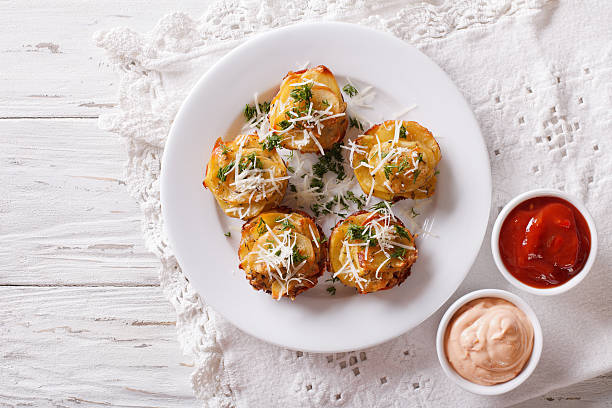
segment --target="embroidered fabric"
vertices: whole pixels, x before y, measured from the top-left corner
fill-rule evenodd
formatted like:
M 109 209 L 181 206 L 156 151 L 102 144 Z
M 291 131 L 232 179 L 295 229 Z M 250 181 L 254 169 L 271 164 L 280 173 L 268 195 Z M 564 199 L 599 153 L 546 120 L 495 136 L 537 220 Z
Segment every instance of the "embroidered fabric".
M 612 54 L 602 39 L 611 38 L 612 7 L 602 4 L 595 15 L 578 1 L 559 3 L 542 0 L 470 0 L 407 4 L 403 1 L 369 2 L 362 0 L 311 0 L 300 2 L 224 0 L 211 4 L 199 20 L 177 12 L 162 18 L 152 31 L 145 35 L 123 27 L 95 34 L 95 40 L 120 72 L 119 109 L 100 118 L 100 127 L 121 135 L 127 147 L 126 185 L 143 210 L 143 230 L 147 246 L 160 257 L 160 284 L 177 313 L 177 332 L 182 349 L 194 358 L 193 389 L 206 407 L 313 406 L 329 407 L 446 406 L 504 406 L 612 370 L 612 349 L 602 346 L 612 331 L 609 317 L 612 309 L 606 293 L 612 285 L 603 268 L 612 264 L 609 248 L 612 222 L 606 215 L 612 195 L 612 167 L 611 152 Z M 230 325 L 206 305 L 185 279 L 163 233 L 158 180 L 165 140 L 178 107 L 195 81 L 228 50 L 258 32 L 301 21 L 318 19 L 349 21 L 386 31 L 420 48 L 448 73 L 471 103 L 486 139 L 492 167 L 494 189 L 490 225 L 503 205 L 517 193 L 536 187 L 552 187 L 572 192 L 584 201 L 598 223 L 601 255 L 589 277 L 570 293 L 554 298 L 540 298 L 520 293 L 535 309 L 544 327 L 545 351 L 539 367 L 527 383 L 503 397 L 487 398 L 465 393 L 449 381 L 438 366 L 434 343 L 435 331 L 444 307 L 416 329 L 396 339 L 371 349 L 328 355 L 287 351 L 251 338 Z M 495 270 L 487 238 L 468 278 L 449 302 L 470 291 L 488 286 L 512 290 Z

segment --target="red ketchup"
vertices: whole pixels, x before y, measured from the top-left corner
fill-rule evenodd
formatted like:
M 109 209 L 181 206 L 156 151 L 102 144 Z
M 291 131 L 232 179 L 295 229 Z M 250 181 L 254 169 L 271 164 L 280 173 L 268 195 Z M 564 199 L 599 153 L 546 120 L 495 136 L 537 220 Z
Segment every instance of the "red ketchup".
M 568 201 L 555 197 L 535 197 L 522 202 L 510 212 L 504 221 L 500 231 L 499 246 L 501 258 L 507 270 L 517 279 L 527 285 L 538 288 L 546 288 L 558 286 L 568 281 L 582 270 L 589 255 L 591 245 L 589 228 L 582 214 Z

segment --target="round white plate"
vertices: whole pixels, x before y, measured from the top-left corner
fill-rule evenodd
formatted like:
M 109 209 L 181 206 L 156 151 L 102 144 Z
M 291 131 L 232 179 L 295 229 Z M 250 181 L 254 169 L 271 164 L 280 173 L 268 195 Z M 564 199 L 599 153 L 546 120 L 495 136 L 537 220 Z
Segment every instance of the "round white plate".
M 183 271 L 206 302 L 232 323 L 247 333 L 266 341 L 289 348 L 317 352 L 334 352 L 360 349 L 389 340 L 415 327 L 437 310 L 453 293 L 466 276 L 480 248 L 488 221 L 491 192 L 491 180 L 488 156 L 478 125 L 467 103 L 452 82 L 438 66 L 415 48 L 390 35 L 355 25 L 339 23 L 317 23 L 291 26 L 256 36 L 226 55 L 200 79 L 180 109 L 169 135 L 162 162 L 161 185 L 162 210 L 169 239 Z M 225 134 L 255 93 L 277 87 L 285 74 L 306 61 L 331 68 L 341 87 L 349 76 L 354 83 L 373 85 L 377 92 L 376 108 L 367 112 L 373 120 L 390 119 L 404 108 L 415 104 L 419 106 L 402 118 L 415 120 L 432 131 L 439 142 L 443 155 L 436 194 L 417 219 L 432 234 L 422 234 L 417 241 L 419 257 L 408 279 L 398 288 L 367 295 L 359 295 L 350 290 L 341 291 L 334 297 L 325 292 L 326 283 L 321 278 L 317 287 L 302 294 L 294 301 L 283 299 L 277 302 L 265 293 L 253 290 L 237 267 L 238 222 L 223 215 L 210 192 L 202 187 L 203 176 L 215 139 Z M 229 230 L 234 232 L 230 240 L 222 235 Z M 409 200 L 395 205 L 412 206 Z

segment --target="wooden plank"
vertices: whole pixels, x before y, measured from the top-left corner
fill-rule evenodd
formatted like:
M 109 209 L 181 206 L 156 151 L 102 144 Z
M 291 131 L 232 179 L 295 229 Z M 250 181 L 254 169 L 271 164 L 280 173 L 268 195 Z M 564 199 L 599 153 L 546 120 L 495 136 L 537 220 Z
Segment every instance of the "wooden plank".
M 60 288 L 0 287 L 0 354 L 2 361 L 0 368 L 0 406 L 50 406 L 55 407 L 98 406 L 146 407 L 150 406 L 181 407 L 196 405 L 189 382 L 192 363 L 180 353 L 175 337 L 174 313 L 158 288 Z
M 141 230 L 141 212 L 134 200 L 128 195 L 122 175 L 126 155 L 118 137 L 113 134 L 99 130 L 95 119 L 71 120 L 67 119 L 23 120 L 0 120 L 0 260 L 0 284 L 35 285 L 63 284 L 76 285 L 157 285 L 158 259 L 145 249 Z
M 103 50 L 97 48 L 92 39 L 94 32 L 125 25 L 134 30 L 145 33 L 153 29 L 158 20 L 168 13 L 181 10 L 196 18 L 204 12 L 207 4 L 196 0 L 183 1 L 178 5 L 174 0 L 158 0 L 153 7 L 150 1 L 142 0 L 125 1 L 119 0 L 92 1 L 66 0 L 49 2 L 47 1 L 0 1 L 0 26 L 2 30 L 0 42 L 0 117 L 95 117 L 115 106 L 117 100 L 118 76 L 108 65 Z

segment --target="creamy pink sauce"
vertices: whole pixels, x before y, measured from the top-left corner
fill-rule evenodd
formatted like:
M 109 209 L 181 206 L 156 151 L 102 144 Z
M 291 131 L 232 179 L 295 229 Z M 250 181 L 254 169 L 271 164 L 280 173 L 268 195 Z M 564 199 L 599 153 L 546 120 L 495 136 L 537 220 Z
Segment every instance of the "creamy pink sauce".
M 458 309 L 448 324 L 445 335 L 445 353 L 450 364 L 460 376 L 471 382 L 482 385 L 493 385 L 509 381 L 514 378 L 521 372 L 531 355 L 533 347 L 533 327 L 525 313 L 513 304 L 500 298 L 487 297 L 473 300 Z

